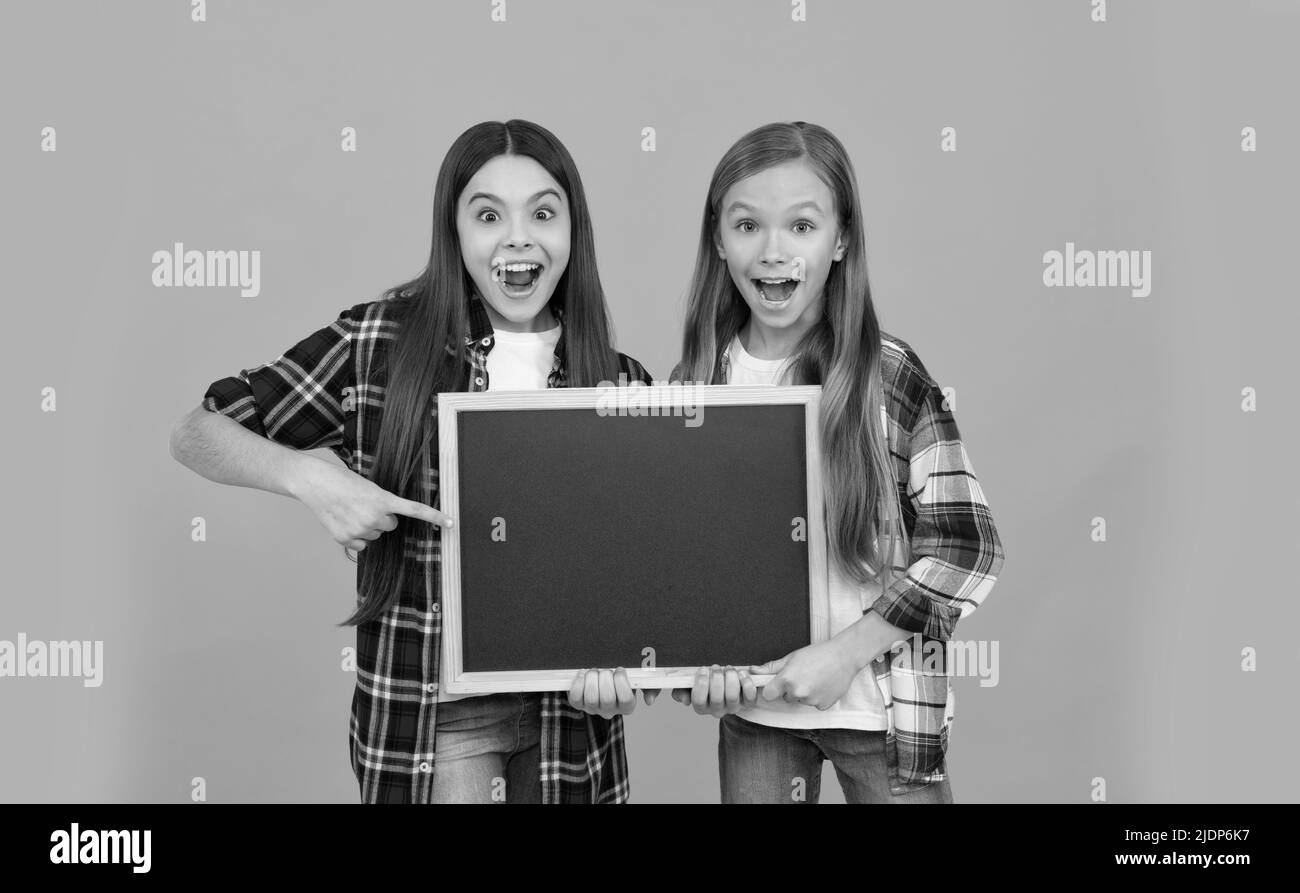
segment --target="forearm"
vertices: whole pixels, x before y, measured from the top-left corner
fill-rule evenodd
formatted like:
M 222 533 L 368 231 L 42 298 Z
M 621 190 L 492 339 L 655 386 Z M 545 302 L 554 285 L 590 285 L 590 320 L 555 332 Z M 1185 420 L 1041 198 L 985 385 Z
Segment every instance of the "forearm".
M 836 635 L 832 639 L 854 665 L 859 672 L 869 666 L 871 662 L 883 653 L 889 651 L 896 642 L 909 638 L 911 633 L 886 621 L 879 613 L 873 610 L 867 610 L 862 617 Z
M 174 425 L 170 440 L 170 451 L 173 458 L 206 479 L 222 484 L 252 488 L 296 498 L 299 485 L 312 464 L 323 460 L 274 442 L 250 431 L 232 419 L 199 407 Z

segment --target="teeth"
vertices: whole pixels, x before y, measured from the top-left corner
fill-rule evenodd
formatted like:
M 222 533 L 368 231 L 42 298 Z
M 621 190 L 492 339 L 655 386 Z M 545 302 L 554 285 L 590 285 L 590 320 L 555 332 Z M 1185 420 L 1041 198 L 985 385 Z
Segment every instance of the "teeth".
M 758 290 L 763 301 L 771 305 L 783 305 L 790 300 L 799 280 L 781 277 L 769 277 L 754 280 L 758 283 Z M 776 294 L 769 294 L 769 289 L 775 290 L 780 288 L 782 292 L 790 292 L 781 298 Z
M 520 272 L 540 269 L 540 264 L 529 262 L 520 262 L 507 264 L 503 257 L 497 256 L 491 259 L 492 277 L 493 281 L 499 282 L 502 281 L 505 272 Z

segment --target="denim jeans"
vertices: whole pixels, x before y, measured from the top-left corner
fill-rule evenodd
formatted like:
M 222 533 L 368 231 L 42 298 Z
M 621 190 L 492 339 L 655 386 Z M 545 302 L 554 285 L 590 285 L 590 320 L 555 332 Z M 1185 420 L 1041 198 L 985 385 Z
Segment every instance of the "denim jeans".
M 847 803 L 953 803 L 949 779 L 922 785 L 909 785 L 893 793 L 885 744 L 886 732 L 848 729 L 784 729 L 757 724 L 730 714 L 720 720 L 718 754 L 722 803 L 818 803 L 823 760 L 831 760 Z
M 440 703 L 437 708 L 435 756 L 433 766 L 432 803 L 539 803 L 541 799 L 540 766 L 540 696 L 534 693 L 503 693 L 468 698 Z

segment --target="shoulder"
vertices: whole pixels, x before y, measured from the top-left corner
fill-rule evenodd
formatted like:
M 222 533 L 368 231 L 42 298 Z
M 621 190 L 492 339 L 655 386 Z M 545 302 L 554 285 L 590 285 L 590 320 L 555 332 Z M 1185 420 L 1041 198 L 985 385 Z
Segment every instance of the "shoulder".
M 937 399 L 942 403 L 942 394 L 939 385 L 924 364 L 916 350 L 905 340 L 881 329 L 880 372 L 885 399 L 891 415 L 907 430 L 911 430 L 928 404 Z
M 336 320 L 346 326 L 358 340 L 390 338 L 396 334 L 397 323 L 400 318 L 400 308 L 396 300 L 389 298 L 382 298 L 354 304 L 340 312 Z
M 648 385 L 653 384 L 653 378 L 641 363 L 628 355 L 618 352 L 619 371 L 627 376 L 630 381 L 639 381 Z
M 389 357 L 399 329 L 400 306 L 394 299 L 384 297 L 354 304 L 340 311 L 332 326 L 346 337 L 350 356 L 349 375 L 360 381 L 382 384 Z
M 917 352 L 910 343 L 897 336 L 881 329 L 881 372 L 886 381 L 897 380 L 917 379 L 929 384 L 936 384 Z

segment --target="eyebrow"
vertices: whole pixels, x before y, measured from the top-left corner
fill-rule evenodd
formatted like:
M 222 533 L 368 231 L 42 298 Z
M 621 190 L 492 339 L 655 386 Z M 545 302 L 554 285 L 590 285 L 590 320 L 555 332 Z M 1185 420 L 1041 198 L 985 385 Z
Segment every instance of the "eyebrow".
M 548 187 L 531 196 L 526 203 L 530 204 L 534 203 L 547 194 L 553 195 L 557 201 L 563 202 L 563 198 L 555 189 Z M 472 203 L 477 200 L 482 199 L 501 204 L 506 204 L 503 200 L 496 196 L 489 193 L 481 192 L 475 192 L 468 200 L 467 204 Z
M 824 213 L 823 210 L 817 202 L 810 200 L 806 200 L 802 202 L 792 206 L 787 210 L 799 210 L 807 207 L 811 208 L 819 213 Z M 729 214 L 740 209 L 752 213 L 756 213 L 756 209 L 746 203 L 739 201 L 735 201 L 727 208 L 726 213 Z

